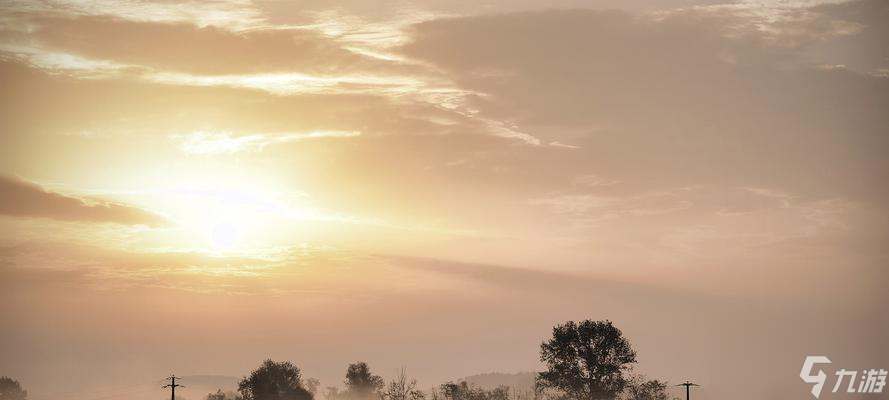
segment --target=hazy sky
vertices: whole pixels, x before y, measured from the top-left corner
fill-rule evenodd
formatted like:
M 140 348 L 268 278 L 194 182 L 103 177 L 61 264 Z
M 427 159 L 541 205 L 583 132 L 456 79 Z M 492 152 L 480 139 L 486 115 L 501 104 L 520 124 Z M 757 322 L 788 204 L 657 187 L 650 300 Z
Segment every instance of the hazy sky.
M 889 289 L 889 2 L 802 0 L 699 1 L 233 1 L 183 2 L 53 0 L 2 2 L 0 12 L 0 374 L 18 378 L 36 400 L 95 400 L 146 383 L 129 399 L 158 399 L 167 394 L 153 384 L 168 373 L 244 376 L 264 358 L 292 361 L 325 385 L 338 385 L 349 362 L 364 360 L 386 378 L 402 365 L 426 387 L 475 373 L 537 370 L 539 344 L 557 322 L 611 318 L 639 351 L 638 372 L 675 382 L 689 378 L 703 385 L 701 399 L 804 399 L 811 388 L 797 377 L 806 355 L 828 355 L 838 369 L 888 368 L 886 311 Z M 191 400 L 207 394 L 183 392 Z

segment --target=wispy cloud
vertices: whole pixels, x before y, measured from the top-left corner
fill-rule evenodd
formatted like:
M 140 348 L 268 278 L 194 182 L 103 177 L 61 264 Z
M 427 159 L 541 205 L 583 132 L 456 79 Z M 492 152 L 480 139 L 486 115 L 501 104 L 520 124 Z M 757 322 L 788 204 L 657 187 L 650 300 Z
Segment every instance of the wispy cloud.
M 331 130 L 327 131 L 294 132 L 272 133 L 262 133 L 238 135 L 220 132 L 196 132 L 185 135 L 172 135 L 174 139 L 181 141 L 180 149 L 187 154 L 202 155 L 231 154 L 241 152 L 256 152 L 263 151 L 267 146 L 311 139 L 326 138 L 342 138 L 359 136 L 361 132 L 353 131 L 340 131 Z
M 181 22 L 191 23 L 197 26 L 221 26 L 235 28 L 247 28 L 257 26 L 265 20 L 265 16 L 248 0 L 224 0 L 165 2 L 142 0 L 50 0 L 37 2 L 33 1 L 14 0 L 8 2 L 4 2 L 0 9 L 6 12 L 23 13 L 66 17 L 87 16 L 109 16 L 139 22 L 158 22 L 162 23 Z
M 256 89 L 279 95 L 322 93 L 342 94 L 355 93 L 404 93 L 416 90 L 422 85 L 421 81 L 409 77 L 389 76 L 316 76 L 299 73 L 286 73 L 239 75 L 195 75 L 179 73 L 159 72 L 145 75 L 143 79 L 157 83 L 191 86 L 220 86 L 240 88 Z
M 40 47 L 11 43 L 0 43 L 0 60 L 9 60 L 23 63 L 35 68 L 46 71 L 51 74 L 62 74 L 77 78 L 91 79 L 120 77 L 129 72 L 143 71 L 147 68 L 136 65 L 119 63 L 114 61 L 90 58 L 71 53 L 52 50 Z
M 109 222 L 121 224 L 158 226 L 168 224 L 165 218 L 140 208 L 119 203 L 95 199 L 80 198 L 48 191 L 37 185 L 11 176 L 0 175 L 0 214 L 17 217 L 38 217 L 72 221 L 95 222 Z

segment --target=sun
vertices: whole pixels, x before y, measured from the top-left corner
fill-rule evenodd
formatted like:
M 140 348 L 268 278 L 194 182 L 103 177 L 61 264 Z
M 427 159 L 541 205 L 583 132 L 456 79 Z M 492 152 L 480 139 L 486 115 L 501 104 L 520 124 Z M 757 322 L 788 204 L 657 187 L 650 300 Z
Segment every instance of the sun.
M 255 255 L 279 244 L 286 236 L 283 232 L 296 223 L 291 217 L 294 209 L 299 209 L 299 204 L 289 204 L 282 200 L 283 196 L 270 189 L 247 183 L 237 182 L 218 182 L 198 181 L 157 190 L 155 203 L 161 212 L 174 222 L 174 227 L 158 234 L 164 243 L 162 247 L 216 255 Z
M 190 211 L 182 217 L 182 227 L 200 243 L 199 247 L 202 251 L 210 253 L 254 253 L 271 246 L 280 239 L 274 235 L 292 223 L 287 217 L 287 209 L 267 193 L 255 190 L 247 190 L 235 188 L 217 188 L 191 191 L 183 200 Z
M 254 257 L 272 259 L 303 243 L 329 247 L 351 243 L 361 231 L 357 227 L 365 228 L 379 224 L 377 219 L 361 218 L 329 209 L 318 203 L 320 196 L 313 196 L 290 181 L 286 181 L 258 171 L 251 174 L 221 166 L 217 168 L 205 168 L 200 171 L 184 170 L 178 175 L 150 182 L 150 189 L 144 189 L 140 195 L 145 204 L 151 204 L 151 210 L 171 221 L 171 226 L 145 231 L 135 238 L 132 245 L 147 249 L 195 253 L 223 257 Z
M 237 244 L 240 234 L 240 230 L 237 225 L 226 222 L 222 222 L 214 225 L 211 230 L 210 237 L 212 243 L 214 247 L 220 250 L 230 250 Z

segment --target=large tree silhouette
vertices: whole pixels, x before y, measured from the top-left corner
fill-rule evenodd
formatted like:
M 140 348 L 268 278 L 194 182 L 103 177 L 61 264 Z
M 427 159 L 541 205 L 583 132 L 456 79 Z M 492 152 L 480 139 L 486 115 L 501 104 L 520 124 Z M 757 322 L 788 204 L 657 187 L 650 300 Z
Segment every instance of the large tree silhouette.
M 27 391 L 22 389 L 18 381 L 3 375 L 0 379 L 0 400 L 25 400 L 27 397 Z
M 313 400 L 313 395 L 305 387 L 302 381 L 300 370 L 290 362 L 275 362 L 271 360 L 265 360 L 262 365 L 251 373 L 249 377 L 245 377 L 239 382 L 238 389 L 244 400 Z
M 562 395 L 577 400 L 592 400 L 615 399 L 626 386 L 627 380 L 624 374 L 632 363 L 636 363 L 636 354 L 622 332 L 609 321 L 596 321 L 586 320 L 579 323 L 572 321 L 554 327 L 552 339 L 541 344 L 541 361 L 546 363 L 548 370 L 538 374 L 536 384 L 540 391 L 553 390 Z

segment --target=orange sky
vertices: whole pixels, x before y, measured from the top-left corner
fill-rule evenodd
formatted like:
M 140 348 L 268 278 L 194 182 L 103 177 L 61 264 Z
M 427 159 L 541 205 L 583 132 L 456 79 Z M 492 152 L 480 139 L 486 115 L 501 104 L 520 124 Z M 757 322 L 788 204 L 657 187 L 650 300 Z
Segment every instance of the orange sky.
M 737 386 L 752 387 L 757 398 L 802 399 L 810 394 L 797 375 L 806 355 L 828 355 L 844 368 L 889 368 L 885 315 L 889 229 L 889 41 L 889 6 L 882 0 L 710 1 L 421 1 L 248 1 L 171 2 L 11 1 L 0 4 L 0 241 L 0 374 L 19 378 L 34 400 L 96 400 L 96 390 L 152 383 L 169 373 L 244 376 L 265 357 L 291 360 L 325 385 L 338 385 L 349 361 L 364 360 L 386 377 L 403 365 L 426 386 L 481 372 L 536 370 L 538 346 L 556 322 L 611 318 L 639 350 L 639 372 L 673 381 L 692 379 L 706 386 L 704 398 L 747 399 Z M 132 397 L 138 400 L 164 395 L 148 391 Z M 190 400 L 206 393 L 183 393 Z

